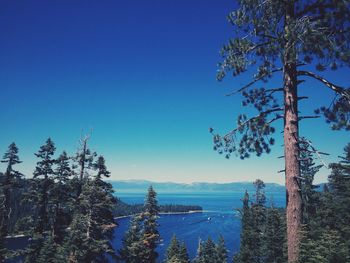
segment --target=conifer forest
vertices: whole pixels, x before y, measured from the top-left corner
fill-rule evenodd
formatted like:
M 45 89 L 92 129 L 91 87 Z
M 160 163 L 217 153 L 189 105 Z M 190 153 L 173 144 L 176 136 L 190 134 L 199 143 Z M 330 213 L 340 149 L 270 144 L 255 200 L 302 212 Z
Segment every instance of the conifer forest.
M 3 40 L 0 44 L 0 83 L 2 120 L 0 126 L 0 262 L 9 263 L 259 263 L 350 263 L 350 0 L 286 0 L 122 1 L 118 0 L 88 1 L 5 0 L 0 3 L 0 30 Z

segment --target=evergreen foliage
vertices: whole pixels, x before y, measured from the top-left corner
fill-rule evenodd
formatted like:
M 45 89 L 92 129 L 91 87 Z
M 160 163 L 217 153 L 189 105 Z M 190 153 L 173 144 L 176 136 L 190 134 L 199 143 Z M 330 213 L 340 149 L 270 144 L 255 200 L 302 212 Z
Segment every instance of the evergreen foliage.
M 264 243 L 263 247 L 264 251 L 264 262 L 275 263 L 282 263 L 287 261 L 286 256 L 286 231 L 285 220 L 284 216 L 281 211 L 274 207 L 270 207 L 272 208 L 267 209 L 267 215 L 265 231 Z
M 114 216 L 118 217 L 119 216 L 126 216 L 138 214 L 142 212 L 144 208 L 144 204 L 128 204 L 124 202 L 118 198 L 116 198 L 116 204 L 114 212 Z M 163 205 L 159 205 L 159 209 L 160 213 L 186 213 L 192 211 L 201 211 L 204 209 L 200 206 L 194 205 L 185 205 L 169 204 L 165 204 Z
M 48 138 L 45 144 L 40 147 L 39 151 L 35 154 L 39 159 L 33 175 L 33 187 L 32 198 L 35 200 L 38 207 L 38 211 L 36 225 L 35 229 L 36 233 L 43 234 L 44 231 L 51 228 L 52 212 L 52 203 L 50 203 L 50 193 L 52 192 L 54 183 L 54 170 L 53 166 L 56 161 L 53 157 L 56 149 L 54 144 L 52 140 Z
M 15 144 L 11 144 L 2 161 L 8 165 L 5 174 L 0 173 L 0 197 L 2 206 L 0 210 L 1 233 L 0 238 L 0 261 L 14 257 L 21 257 L 18 259 L 29 263 L 36 262 L 107 262 L 107 254 L 114 256 L 114 252 L 110 243 L 115 225 L 114 220 L 115 200 L 111 184 L 103 180 L 111 175 L 106 166 L 103 156 L 99 156 L 95 162 L 85 142 L 85 161 L 80 163 L 84 170 L 82 179 L 77 177 L 75 171 L 76 167 L 71 165 L 71 159 L 65 151 L 56 159 L 54 158 L 55 148 L 53 141 L 49 138 L 35 155 L 39 158 L 32 179 L 22 179 L 20 173 L 13 168 L 20 162 L 17 154 L 18 150 Z M 5 247 L 5 238 L 7 234 L 12 234 L 23 233 L 30 235 L 28 246 L 22 251 L 10 252 Z
M 167 262 L 171 261 L 174 257 L 178 257 L 179 253 L 180 247 L 179 241 L 177 239 L 175 234 L 174 234 L 167 249 L 166 254 L 165 262 Z
M 222 235 L 220 235 L 219 238 L 218 245 L 217 243 L 216 249 L 217 259 L 217 263 L 227 263 L 228 253 L 227 249 L 226 248 L 224 239 Z
M 164 262 L 167 263 L 175 262 L 184 263 L 188 263 L 190 262 L 186 247 L 184 242 L 180 243 L 177 239 L 175 235 L 173 235 L 173 236 L 168 247 L 166 252 L 166 256 Z
M 240 240 L 240 248 L 239 252 L 235 255 L 234 260 L 234 262 L 240 263 L 249 262 L 253 262 L 253 256 L 251 252 L 252 250 L 255 246 L 253 238 L 253 227 L 252 212 L 250 208 L 249 203 L 250 201 L 248 192 L 246 190 L 243 200 L 243 208 L 239 211 L 241 215 L 241 224 L 242 224 Z
M 157 195 L 152 186 L 150 186 L 146 197 L 144 206 L 143 211 L 141 214 L 134 216 L 128 231 L 125 235 L 123 239 L 123 247 L 119 252 L 121 259 L 128 263 L 128 262 L 132 263 L 136 262 L 145 263 L 151 263 L 156 262 L 158 255 L 156 248 L 158 243 L 160 239 L 160 236 L 157 228 L 158 226 L 157 220 L 159 216 L 159 208 L 156 196 Z
M 180 242 L 179 249 L 179 253 L 178 258 L 181 263 L 190 263 L 190 261 L 188 253 L 186 246 L 184 242 Z
M 5 153 L 1 162 L 6 164 L 6 170 L 4 174 L 0 173 L 0 263 L 9 255 L 9 251 L 5 248 L 5 237 L 13 230 L 11 226 L 11 221 L 15 220 L 13 213 L 13 200 L 16 193 L 15 189 L 21 187 L 21 180 L 22 174 L 13 168 L 13 167 L 21 162 L 18 155 L 18 149 L 15 143 L 11 143 L 8 148 L 7 152 Z
M 147 198 L 145 202 L 144 211 L 142 215 L 144 221 L 143 223 L 144 227 L 143 234 L 143 240 L 145 247 L 145 257 L 149 263 L 155 263 L 158 256 L 158 253 L 155 251 L 157 244 L 159 241 L 160 237 L 159 233 L 157 229 L 158 225 L 157 220 L 159 216 L 159 208 L 158 203 L 156 197 L 156 193 L 151 185 L 148 190 Z
M 308 263 L 311 262 L 350 262 L 350 244 L 349 240 L 350 234 L 350 228 L 348 223 L 350 219 L 350 213 L 349 209 L 350 205 L 350 170 L 349 166 L 350 160 L 350 143 L 344 149 L 344 155 L 340 158 L 340 162 L 331 164 L 330 167 L 332 171 L 329 177 L 329 183 L 324 187 L 324 191 L 320 193 L 317 199 L 308 200 L 310 204 L 316 207 L 316 210 L 303 227 L 300 257 L 299 261 Z
M 314 176 L 319 170 L 320 166 L 314 164 L 314 157 L 310 150 L 310 144 L 305 143 L 301 149 L 301 172 L 302 178 L 301 183 L 303 206 L 303 225 L 301 234 L 300 250 L 298 262 L 303 263 L 329 262 L 336 263 L 341 263 L 350 262 L 350 246 L 349 241 L 350 229 L 348 223 L 350 219 L 350 164 L 350 143 L 344 149 L 344 153 L 339 162 L 330 165 L 331 171 L 328 184 L 324 185 L 323 192 L 317 191 L 317 187 L 313 183 Z M 265 207 L 261 211 L 257 210 L 259 201 L 255 198 L 254 202 L 250 204 L 248 192 L 244 194 L 243 207 L 240 211 L 242 218 L 241 241 L 240 251 L 234 256 L 234 262 L 250 263 L 251 262 L 262 262 L 266 263 L 277 262 L 287 262 L 286 253 L 286 220 L 283 214 L 284 210 L 273 207 Z M 266 220 L 257 220 L 257 218 L 264 218 L 259 216 L 259 212 L 265 215 Z M 255 196 L 261 196 L 259 193 Z
M 255 72 L 250 82 L 229 94 L 241 93 L 243 97 L 242 106 L 252 106 L 258 113 L 254 116 L 249 118 L 246 114 L 239 114 L 237 120 L 237 126 L 225 135 L 216 134 L 211 127 L 210 131 L 213 135 L 214 150 L 228 158 L 234 153 L 242 159 L 248 158 L 254 153 L 258 156 L 271 151 L 271 147 L 274 143 L 275 124 L 279 119 L 284 121 L 283 130 L 287 201 L 286 217 L 287 223 L 288 254 L 289 262 L 297 261 L 303 210 L 300 192 L 300 151 L 299 122 L 303 119 L 319 117 L 318 114 L 323 114 L 327 122 L 331 124 L 333 129 L 350 129 L 350 89 L 334 84 L 311 70 L 314 66 L 316 71 L 323 72 L 328 69 L 335 70 L 340 67 L 350 67 L 350 6 L 349 1 L 320 0 L 304 1 L 287 1 L 239 0 L 237 9 L 229 14 L 228 19 L 234 28 L 233 33 L 234 37 L 222 48 L 221 54 L 223 59 L 219 66 L 217 79 L 222 80 L 229 71 L 235 76 L 251 71 Z M 299 116 L 299 101 L 307 97 L 298 97 L 298 91 L 307 78 L 315 79 L 334 93 L 334 98 L 329 107 L 322 107 L 314 111 L 318 116 Z M 280 72 L 281 86 L 270 88 L 257 86 L 260 81 L 265 87 L 268 81 Z
M 200 240 L 197 252 L 196 258 L 194 259 L 194 263 L 226 263 L 227 261 L 227 250 L 226 250 L 223 238 L 220 235 L 218 244 L 215 244 L 215 243 L 210 237 L 204 242 Z
M 96 171 L 96 176 L 88 175 L 83 178 L 83 183 L 80 195 L 75 203 L 73 219 L 70 229 L 69 239 L 66 242 L 65 246 L 68 250 L 69 258 L 71 262 L 107 262 L 106 254 L 114 255 L 110 242 L 115 225 L 113 216 L 113 212 L 115 201 L 112 188 L 110 184 L 103 181 L 102 178 L 109 176 L 109 172 L 106 168 L 104 158 L 100 156 L 94 167 Z
M 119 252 L 120 256 L 121 259 L 127 263 L 135 263 L 140 262 L 139 260 L 139 256 L 140 256 L 143 250 L 142 233 L 142 218 L 138 215 L 137 215 L 132 218 L 130 222 L 130 226 L 128 230 L 124 236 L 122 242 L 122 247 Z
M 269 263 L 286 262 L 285 242 L 286 238 L 285 218 L 279 209 L 273 207 L 269 208 L 265 207 L 266 199 L 264 191 L 264 183 L 259 179 L 254 182 L 256 188 L 255 199 L 250 205 L 249 195 L 246 190 L 243 200 L 243 208 L 239 210 L 242 220 L 241 241 L 240 250 L 234 257 L 234 262 L 241 263 L 255 262 L 258 263 Z
M 69 161 L 70 160 L 65 151 L 58 157 L 56 162 L 56 166 L 54 178 L 54 182 L 51 199 L 53 204 L 54 215 L 53 218 L 52 235 L 57 243 L 62 244 L 63 240 L 66 233 L 66 229 L 71 221 L 72 203 L 71 191 L 72 191 L 70 184 L 69 184 L 72 173 Z

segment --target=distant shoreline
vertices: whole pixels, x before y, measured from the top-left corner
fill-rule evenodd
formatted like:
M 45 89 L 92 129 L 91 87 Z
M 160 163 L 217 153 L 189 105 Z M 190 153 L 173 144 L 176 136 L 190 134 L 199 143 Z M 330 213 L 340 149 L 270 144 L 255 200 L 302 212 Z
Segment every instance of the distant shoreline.
M 175 215 L 188 214 L 201 213 L 205 212 L 209 212 L 211 211 L 203 210 L 190 210 L 192 211 L 182 212 L 160 212 L 159 215 Z M 115 219 L 119 219 L 131 217 L 136 215 L 138 214 L 134 214 L 130 215 L 120 216 L 113 218 Z

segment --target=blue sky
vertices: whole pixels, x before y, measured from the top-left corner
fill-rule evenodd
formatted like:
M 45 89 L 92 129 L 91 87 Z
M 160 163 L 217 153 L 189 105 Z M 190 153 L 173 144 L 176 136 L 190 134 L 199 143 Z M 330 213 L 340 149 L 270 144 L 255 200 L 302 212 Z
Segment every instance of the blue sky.
M 35 165 L 34 153 L 49 135 L 56 144 L 58 153 L 65 149 L 71 154 L 75 153 L 80 135 L 93 129 L 90 147 L 105 156 L 113 179 L 142 179 L 183 182 L 204 181 L 220 182 L 245 181 L 260 178 L 267 182 L 283 183 L 284 177 L 276 171 L 283 169 L 283 161 L 276 158 L 283 153 L 281 136 L 276 132 L 277 142 L 271 154 L 242 161 L 237 158 L 227 160 L 212 150 L 212 139 L 207 129 L 211 126 L 224 133 L 234 126 L 237 114 L 247 109 L 241 109 L 240 96 L 224 97 L 227 92 L 249 81 L 250 74 L 237 78 L 227 77 L 222 83 L 215 80 L 220 47 L 232 36 L 232 29 L 226 18 L 229 11 L 236 7 L 234 1 L 224 0 L 217 1 L 159 0 L 145 1 L 141 0 L 127 1 L 112 0 L 88 1 L 5 0 L 0 2 L 0 85 L 1 93 L 0 152 L 3 153 L 11 142 L 15 141 L 20 149 L 20 157 L 24 162 L 19 169 L 30 177 Z M 345 132 L 331 132 L 323 120 L 311 120 L 301 124 L 301 132 L 313 141 L 316 147 L 332 154 L 326 161 L 335 161 L 349 137 Z M 310 114 L 317 106 L 329 103 L 332 94 L 315 82 L 311 82 L 300 91 L 313 97 L 309 102 L 301 102 L 301 109 Z M 330 79 L 340 84 L 349 83 L 349 76 L 342 71 L 328 75 Z M 324 170 L 318 175 L 317 181 L 324 181 L 328 172 Z

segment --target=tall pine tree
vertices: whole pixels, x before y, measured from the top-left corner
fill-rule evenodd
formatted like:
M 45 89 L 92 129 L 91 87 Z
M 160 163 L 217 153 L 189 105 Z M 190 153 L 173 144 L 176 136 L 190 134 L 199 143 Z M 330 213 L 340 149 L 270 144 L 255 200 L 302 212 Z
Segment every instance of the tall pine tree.
M 107 255 L 115 256 L 110 242 L 115 225 L 113 216 L 113 212 L 115 201 L 113 194 L 112 186 L 101 179 L 104 177 L 109 177 L 109 172 L 105 165 L 104 159 L 101 155 L 100 160 L 95 166 L 95 176 L 89 175 L 85 176 L 81 191 L 75 206 L 74 216 L 70 228 L 70 233 L 64 246 L 68 252 L 70 262 L 108 262 Z
M 171 240 L 166 252 L 166 256 L 164 262 L 167 263 L 174 262 L 185 263 L 189 263 L 189 257 L 187 251 L 187 249 L 184 242 L 182 242 L 180 243 L 177 239 L 175 234 L 174 234 Z
M 283 213 L 276 208 L 272 206 L 271 208 L 267 209 L 267 213 L 266 226 L 264 236 L 265 236 L 264 241 L 263 247 L 264 251 L 264 262 L 275 263 L 283 263 L 287 261 L 286 254 L 286 246 L 285 248 L 286 240 L 286 236 L 285 221 Z
M 155 263 L 158 256 L 158 253 L 156 252 L 156 248 L 159 241 L 160 237 L 158 230 L 158 225 L 157 220 L 159 216 L 159 212 L 160 210 L 156 196 L 157 195 L 152 186 L 148 187 L 148 193 L 145 201 L 144 208 L 143 216 L 144 220 L 143 240 L 145 247 L 144 256 L 148 263 Z
M 56 161 L 53 157 L 56 148 L 51 138 L 48 138 L 45 144 L 40 147 L 39 151 L 35 154 L 39 159 L 36 166 L 33 177 L 34 186 L 34 190 L 33 194 L 37 201 L 38 215 L 36 226 L 36 232 L 42 235 L 44 231 L 50 229 L 51 224 L 50 220 L 52 219 L 50 199 L 50 194 L 53 188 L 54 182 L 54 170 L 53 166 Z
M 222 235 L 221 236 L 220 234 L 219 239 L 216 249 L 217 257 L 217 263 L 227 263 L 228 253 L 227 249 L 226 248 L 224 239 Z
M 263 153 L 270 153 L 270 147 L 274 142 L 273 136 L 275 129 L 272 125 L 278 120 L 283 120 L 284 150 L 287 203 L 286 215 L 287 221 L 288 253 L 288 262 L 297 262 L 302 218 L 302 198 L 300 194 L 300 179 L 299 120 L 316 117 L 314 116 L 299 116 L 299 101 L 306 98 L 298 95 L 301 86 L 307 77 L 317 81 L 334 92 L 335 98 L 329 108 L 323 107 L 315 113 L 323 113 L 334 129 L 350 129 L 350 91 L 330 81 L 310 70 L 314 65 L 318 71 L 322 71 L 350 65 L 350 10 L 349 1 L 318 0 L 306 1 L 289 1 L 239 0 L 237 10 L 229 14 L 229 20 L 234 27 L 234 36 L 222 50 L 223 61 L 220 65 L 218 79 L 222 80 L 228 72 L 232 70 L 234 77 L 251 69 L 256 70 L 250 82 L 230 94 L 241 93 L 244 97 L 243 106 L 252 105 L 258 112 L 255 117 L 249 118 L 244 114 L 238 116 L 238 126 L 225 135 L 214 134 L 214 149 L 225 154 L 228 159 L 234 151 L 243 159 L 248 157 L 254 152 L 259 156 Z M 255 86 L 261 81 L 266 83 L 272 77 L 280 72 L 281 87 L 261 88 Z
M 122 240 L 122 247 L 119 251 L 120 258 L 126 263 L 136 263 L 143 262 L 140 256 L 141 256 L 142 253 L 144 248 L 142 240 L 142 218 L 140 215 L 136 215 L 131 219 L 129 228 Z
M 178 258 L 178 257 L 180 249 L 180 245 L 178 240 L 177 239 L 175 233 L 172 237 L 172 238 L 166 252 L 166 257 L 164 262 L 169 262 L 176 258 L 177 260 Z
M 13 167 L 21 162 L 18 155 L 18 149 L 15 143 L 10 144 L 6 153 L 5 153 L 1 162 L 6 164 L 6 170 L 4 174 L 0 174 L 0 262 L 4 261 L 7 250 L 5 248 L 5 238 L 11 230 L 10 230 L 11 220 L 16 220 L 12 217 L 13 211 L 13 198 L 16 193 L 15 189 L 21 186 L 20 182 L 22 174 L 13 168 Z
M 54 241 L 61 244 L 63 240 L 66 233 L 66 229 L 71 221 L 72 205 L 71 187 L 69 182 L 72 175 L 72 171 L 70 165 L 70 160 L 65 150 L 58 158 L 56 162 L 57 166 L 55 170 L 54 183 L 51 196 L 53 207 L 53 217 L 52 234 Z
M 249 205 L 250 199 L 248 192 L 246 190 L 243 200 L 243 208 L 239 210 L 239 211 L 241 215 L 241 225 L 242 223 L 240 238 L 240 249 L 238 253 L 234 256 L 234 262 L 237 263 L 242 263 L 253 262 L 253 254 L 252 252 L 255 248 L 254 238 L 253 231 L 253 221 L 252 212 Z
M 20 181 L 22 174 L 13 168 L 15 165 L 21 163 L 18 154 L 18 149 L 15 143 L 11 143 L 8 148 L 8 151 L 5 153 L 1 162 L 6 164 L 6 170 L 1 179 L 0 186 L 2 191 L 1 196 L 3 200 L 1 203 L 3 206 L 1 210 L 3 211 L 3 216 L 0 220 L 1 222 L 0 229 L 2 236 L 6 236 L 9 231 L 9 223 L 11 216 L 12 210 L 11 205 L 11 201 L 13 193 L 15 188 L 20 186 Z

